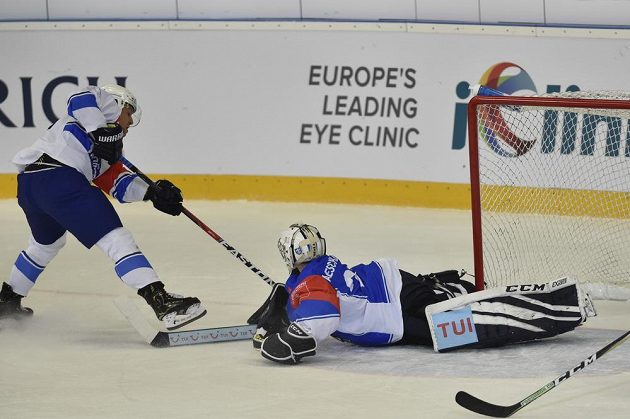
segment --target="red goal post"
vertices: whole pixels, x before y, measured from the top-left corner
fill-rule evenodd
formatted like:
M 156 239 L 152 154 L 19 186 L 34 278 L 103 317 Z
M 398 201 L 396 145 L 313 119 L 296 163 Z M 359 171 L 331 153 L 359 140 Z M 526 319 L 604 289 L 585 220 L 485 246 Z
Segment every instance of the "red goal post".
M 625 289 L 630 283 L 630 94 L 623 92 L 577 92 L 536 96 L 508 96 L 486 88 L 491 96 L 475 95 L 468 104 L 468 118 L 473 244 L 476 284 L 478 289 L 515 283 L 546 282 L 564 276 L 570 276 L 582 283 L 593 283 Z

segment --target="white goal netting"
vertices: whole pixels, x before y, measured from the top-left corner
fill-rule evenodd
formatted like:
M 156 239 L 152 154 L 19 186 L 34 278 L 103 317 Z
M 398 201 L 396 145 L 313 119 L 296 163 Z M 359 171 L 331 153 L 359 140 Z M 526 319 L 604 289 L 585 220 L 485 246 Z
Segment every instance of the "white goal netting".
M 630 286 L 630 92 L 578 92 L 539 96 L 520 101 L 515 96 L 513 105 L 503 99 L 494 104 L 492 98 L 486 98 L 476 106 L 476 138 L 471 138 L 471 180 L 473 192 L 473 212 L 480 222 L 481 231 L 475 232 L 475 251 L 482 253 L 484 281 L 488 287 L 512 283 L 545 282 L 563 276 L 570 276 L 583 283 L 587 282 Z M 478 185 L 478 208 L 474 209 L 476 185 Z M 478 176 L 474 175 L 476 163 L 473 153 L 478 157 Z

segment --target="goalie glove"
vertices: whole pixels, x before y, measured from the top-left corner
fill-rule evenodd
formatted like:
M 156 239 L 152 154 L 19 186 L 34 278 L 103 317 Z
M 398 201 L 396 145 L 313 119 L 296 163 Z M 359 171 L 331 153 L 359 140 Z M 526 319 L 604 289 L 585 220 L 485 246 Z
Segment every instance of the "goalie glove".
M 155 208 L 162 212 L 175 216 L 181 214 L 183 197 L 180 189 L 175 186 L 171 181 L 161 179 L 149 186 L 143 200 L 151 200 Z
M 105 127 L 101 127 L 89 133 L 89 134 L 93 141 L 92 155 L 107 161 L 111 166 L 118 161 L 122 155 L 123 147 L 123 138 L 125 134 L 122 127 L 116 123 L 108 123 Z
M 251 315 L 247 321 L 248 324 L 254 324 L 258 325 L 256 333 L 253 338 L 253 345 L 254 349 L 260 349 L 262 342 L 268 335 L 286 330 L 290 323 L 288 317 L 286 306 L 288 299 L 288 294 L 284 284 L 280 283 L 275 283 L 272 288 L 270 294 L 263 304 Z
M 317 341 L 296 323 L 292 322 L 286 330 L 280 333 L 275 333 L 265 339 L 262 343 L 260 350 L 263 357 L 272 361 L 285 364 L 297 364 L 302 358 L 316 355 Z

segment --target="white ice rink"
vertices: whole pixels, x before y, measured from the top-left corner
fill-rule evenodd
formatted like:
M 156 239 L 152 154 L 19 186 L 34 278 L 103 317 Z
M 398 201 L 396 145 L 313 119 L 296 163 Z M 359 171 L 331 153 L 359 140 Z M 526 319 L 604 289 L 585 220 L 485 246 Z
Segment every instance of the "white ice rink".
M 143 301 L 119 281 L 110 262 L 98 249 L 86 250 L 72 237 L 67 245 L 42 275 L 23 304 L 36 310 L 34 318 L 23 322 L 3 322 L 0 331 L 0 418 L 362 418 L 456 418 L 481 417 L 457 406 L 453 396 L 462 389 L 494 403 L 509 405 L 520 400 L 575 365 L 630 327 L 630 302 L 596 302 L 600 315 L 571 333 L 547 341 L 490 350 L 437 354 L 425 347 L 360 348 L 330 340 L 320 347 L 317 355 L 294 367 L 269 363 L 253 350 L 249 341 L 219 343 L 170 348 L 154 348 L 146 344 L 115 307 L 112 300 L 119 295 L 129 295 L 157 327 L 157 322 Z M 327 240 L 329 252 L 351 265 L 380 257 L 395 257 L 405 271 L 426 273 L 446 269 L 472 269 L 470 215 L 465 211 L 342 205 L 188 201 L 185 206 L 276 281 L 284 281 L 286 271 L 276 249 L 277 234 L 292 222 L 302 221 L 317 225 Z M 172 217 L 154 211 L 149 204 L 116 205 L 124 222 L 170 291 L 198 296 L 208 308 L 208 314 L 190 327 L 199 328 L 242 324 L 267 296 L 270 287 L 184 216 Z M 630 346 L 627 342 L 516 414 L 520 418 L 630 418 Z M 16 257 L 28 241 L 28 227 L 15 200 L 0 200 L 0 269 L 5 279 Z

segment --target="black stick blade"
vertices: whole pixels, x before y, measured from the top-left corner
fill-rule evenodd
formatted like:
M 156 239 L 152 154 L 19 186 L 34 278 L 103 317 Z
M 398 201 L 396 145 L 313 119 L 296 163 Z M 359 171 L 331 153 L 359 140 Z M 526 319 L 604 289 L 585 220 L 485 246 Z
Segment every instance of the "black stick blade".
M 455 401 L 461 406 L 469 410 L 486 416 L 495 417 L 500 417 L 504 418 L 510 416 L 522 407 L 520 403 L 510 406 L 502 406 L 489 403 L 478 398 L 464 391 L 460 391 L 456 394 Z
M 170 345 L 170 341 L 168 333 L 160 331 L 159 331 L 153 340 L 150 342 L 151 346 L 156 347 L 169 347 Z
M 471 411 L 484 415 L 494 417 L 508 417 L 540 397 L 592 363 L 603 356 L 604 354 L 620 345 L 626 340 L 630 338 L 630 331 L 628 331 L 584 360 L 576 366 L 542 387 L 518 403 L 510 406 L 502 406 L 489 403 L 475 397 L 463 391 L 459 391 L 456 395 L 456 402 L 461 406 Z

